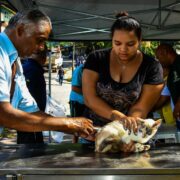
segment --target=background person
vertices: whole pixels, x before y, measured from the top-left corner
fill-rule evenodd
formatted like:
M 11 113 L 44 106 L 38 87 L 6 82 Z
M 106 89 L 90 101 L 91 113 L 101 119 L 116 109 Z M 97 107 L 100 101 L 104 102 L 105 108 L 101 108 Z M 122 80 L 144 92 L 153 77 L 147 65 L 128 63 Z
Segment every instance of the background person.
M 22 62 L 23 72 L 26 80 L 26 84 L 30 93 L 35 100 L 38 106 L 41 111 L 45 112 L 46 104 L 46 84 L 44 76 L 44 72 L 43 65 L 45 64 L 48 51 L 46 45 L 44 49 L 45 50 L 40 51 L 35 54 L 33 54 L 28 58 L 22 60 Z M 42 132 L 27 132 L 17 131 L 17 143 L 20 144 L 39 143 L 44 143 L 43 139 L 43 135 Z
M 78 117 L 82 116 L 85 108 L 84 102 L 84 98 L 82 92 L 82 74 L 84 66 L 82 63 L 80 66 L 76 67 L 76 68 L 73 73 L 72 78 L 71 86 L 70 99 L 69 104 L 70 102 L 70 111 L 71 117 Z M 78 137 L 75 136 L 73 139 L 73 142 L 76 143 L 78 142 Z
M 71 116 L 74 117 L 78 117 L 83 115 L 84 107 L 85 109 L 84 102 L 84 98 L 82 92 L 82 74 L 84 65 L 82 64 L 76 68 L 73 73 L 72 78 L 71 86 L 70 99 L 70 108 Z
M 33 10 L 26 12 L 16 21 L 17 16 L 15 16 L 11 22 L 7 27 L 4 32 L 0 33 L 0 115 L 0 125 L 9 128 L 15 129 L 21 131 L 32 132 L 36 132 L 48 130 L 53 130 L 62 131 L 68 133 L 79 133 L 79 135 L 86 136 L 93 132 L 93 127 L 91 121 L 85 118 L 75 118 L 53 117 L 40 111 L 35 101 L 30 94 L 26 86 L 26 83 L 24 78 L 21 64 L 20 60 L 18 56 L 22 57 L 27 57 L 34 53 L 44 49 L 44 44 L 46 40 L 47 40 L 52 28 L 50 19 L 45 14 L 38 10 Z
M 175 125 L 175 120 L 173 116 L 173 111 L 174 107 L 171 96 L 169 90 L 167 86 L 167 79 L 169 72 L 169 67 L 163 67 L 163 75 L 165 83 L 165 85 L 162 90 L 161 95 L 154 107 L 154 111 L 153 113 L 155 116 L 153 116 L 154 119 L 158 118 L 159 120 L 159 118 L 163 119 L 166 124 L 171 125 Z M 156 115 L 157 117 L 155 117 Z
M 176 120 L 178 129 L 180 130 L 180 57 L 176 52 L 171 45 L 167 44 L 160 44 L 156 50 L 156 52 L 155 53 L 157 58 L 160 62 L 164 68 L 169 68 L 169 72 L 167 80 L 167 86 L 170 92 L 174 106 L 173 114 Z
M 64 78 L 64 71 L 63 66 L 60 66 L 58 72 L 59 85 L 60 84 L 62 86 Z
M 88 107 L 85 111 L 85 116 L 93 120 L 94 126 L 102 126 L 114 120 L 121 120 L 125 127 L 129 128 L 132 127 L 135 131 L 137 128 L 138 118 L 146 118 L 148 114 L 158 99 L 164 84 L 162 67 L 158 61 L 142 53 L 139 49 L 141 38 L 141 28 L 139 22 L 125 13 L 121 13 L 116 16 L 118 18 L 111 27 L 112 43 L 112 49 L 103 50 L 97 51 L 89 55 L 85 64 L 83 74 L 83 93 L 85 101 L 85 105 Z M 129 147 L 123 147 L 122 151 L 131 151 L 133 148 L 130 143 Z

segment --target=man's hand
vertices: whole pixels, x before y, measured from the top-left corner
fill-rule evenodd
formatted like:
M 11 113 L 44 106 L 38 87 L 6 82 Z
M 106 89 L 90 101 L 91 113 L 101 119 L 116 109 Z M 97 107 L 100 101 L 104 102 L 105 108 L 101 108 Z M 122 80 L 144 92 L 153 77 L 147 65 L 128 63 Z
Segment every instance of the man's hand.
M 102 127 L 94 127 L 94 129 L 92 133 L 87 137 L 84 138 L 88 140 L 91 141 L 95 141 L 96 135 L 101 128 Z
M 76 136 L 87 137 L 91 134 L 92 134 L 94 130 L 93 126 L 92 121 L 86 118 L 80 117 L 76 118 L 72 118 L 67 120 L 68 127 L 67 131 L 71 133 L 74 133 Z

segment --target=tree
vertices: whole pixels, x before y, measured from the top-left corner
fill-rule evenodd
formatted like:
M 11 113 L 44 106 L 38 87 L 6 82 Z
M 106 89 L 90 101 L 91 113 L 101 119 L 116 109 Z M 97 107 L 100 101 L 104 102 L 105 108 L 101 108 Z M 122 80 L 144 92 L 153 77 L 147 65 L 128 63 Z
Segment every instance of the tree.
M 144 53 L 153 57 L 155 57 L 155 50 L 158 46 L 160 43 L 159 41 L 142 41 L 140 49 L 143 51 L 141 52 L 145 52 Z

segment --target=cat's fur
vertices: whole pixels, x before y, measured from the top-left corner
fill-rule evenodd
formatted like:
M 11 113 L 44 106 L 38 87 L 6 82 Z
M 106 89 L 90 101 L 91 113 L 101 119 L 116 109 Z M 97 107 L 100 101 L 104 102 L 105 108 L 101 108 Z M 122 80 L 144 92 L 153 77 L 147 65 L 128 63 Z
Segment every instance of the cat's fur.
M 128 129 L 125 129 L 121 122 L 122 121 L 114 121 L 109 123 L 100 129 L 96 135 L 95 144 L 95 151 L 104 153 L 107 152 L 116 152 L 120 151 L 121 148 L 120 148 L 123 143 L 127 144 L 131 142 L 131 141 L 135 142 L 135 148 L 134 152 L 141 152 L 150 149 L 150 145 L 144 145 L 144 143 L 148 142 L 156 133 L 158 129 L 161 124 L 162 119 L 155 121 L 152 119 L 146 119 L 144 120 L 140 120 L 138 124 L 138 130 L 136 134 L 134 134 L 133 130 L 129 131 Z

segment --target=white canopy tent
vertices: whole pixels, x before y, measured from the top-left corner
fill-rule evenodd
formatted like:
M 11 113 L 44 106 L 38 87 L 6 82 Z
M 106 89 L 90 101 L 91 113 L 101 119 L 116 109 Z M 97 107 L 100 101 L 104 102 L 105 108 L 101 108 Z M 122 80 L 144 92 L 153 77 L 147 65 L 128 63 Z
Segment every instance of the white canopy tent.
M 180 0 L 6 0 L 18 11 L 24 11 L 37 8 L 45 12 L 51 19 L 53 27 L 53 37 L 51 37 L 51 40 L 62 41 L 81 41 L 88 40 L 92 41 L 97 40 L 110 40 L 110 28 L 115 19 L 115 13 L 122 11 L 126 11 L 132 16 L 139 20 L 142 26 L 143 30 L 143 40 L 180 40 Z M 51 95 L 51 74 L 49 70 L 49 95 Z M 49 69 L 51 69 L 51 62 L 49 62 Z
M 53 37 L 49 40 L 64 41 L 78 41 L 91 40 L 89 41 L 98 40 L 110 40 L 110 28 L 115 19 L 115 13 L 122 11 L 126 11 L 132 16 L 139 20 L 142 26 L 143 30 L 143 40 L 180 40 L 180 0 L 149 0 L 151 1 L 143 0 L 6 0 L 12 6 L 18 11 L 25 11 L 30 9 L 34 9 L 38 8 L 47 14 L 51 18 L 53 27 Z M 51 95 L 51 87 L 49 82 L 49 91 Z M 48 80 L 51 81 L 51 73 Z M 49 69 L 51 69 L 51 63 L 48 64 L 50 65 Z
M 180 40 L 180 0 L 149 0 L 151 1 L 143 0 L 8 0 L 18 11 L 22 11 L 30 9 L 37 8 L 45 12 L 51 18 L 53 26 L 53 40 L 69 41 L 90 40 L 109 40 L 110 28 L 113 22 L 116 13 L 122 11 L 127 11 L 131 15 L 136 18 L 141 22 L 143 30 L 143 39 L 146 40 Z

